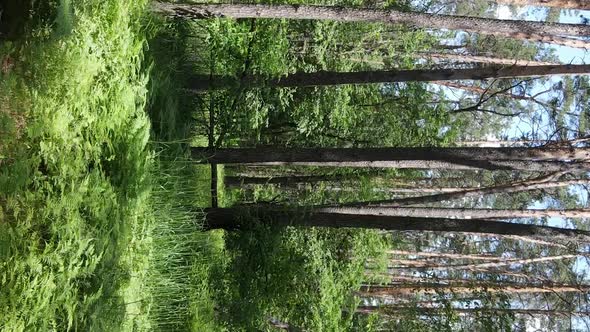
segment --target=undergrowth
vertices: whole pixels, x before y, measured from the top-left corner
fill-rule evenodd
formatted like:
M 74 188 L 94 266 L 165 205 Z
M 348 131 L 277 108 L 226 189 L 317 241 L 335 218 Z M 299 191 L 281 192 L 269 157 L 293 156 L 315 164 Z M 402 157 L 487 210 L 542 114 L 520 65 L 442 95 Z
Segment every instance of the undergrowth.
M 46 12 L 31 13 L 45 17 L 25 29 L 21 38 L 0 41 L 1 78 L 0 89 L 0 331 L 86 331 L 153 330 L 163 326 L 162 306 L 188 307 L 183 323 L 194 316 L 206 322 L 205 314 L 194 302 L 209 306 L 203 283 L 207 269 L 189 264 L 174 270 L 167 264 L 187 254 L 190 246 L 207 246 L 217 236 L 200 233 L 202 214 L 167 202 L 176 201 L 176 193 L 169 190 L 170 179 L 161 174 L 150 141 L 150 122 L 145 111 L 148 101 L 150 62 L 144 58 L 148 38 L 156 28 L 146 10 L 148 1 L 88 0 L 69 1 L 61 0 Z M 174 302 L 165 292 L 175 296 L 182 293 L 191 298 L 180 298 Z M 198 284 L 195 291 L 186 293 L 186 287 L 193 282 Z

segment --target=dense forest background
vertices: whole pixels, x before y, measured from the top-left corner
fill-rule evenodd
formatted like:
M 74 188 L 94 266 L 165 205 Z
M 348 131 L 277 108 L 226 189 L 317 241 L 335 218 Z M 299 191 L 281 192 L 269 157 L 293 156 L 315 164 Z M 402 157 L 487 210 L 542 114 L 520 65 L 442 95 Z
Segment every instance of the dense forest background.
M 378 1 L 190 3 L 102 0 L 10 1 L 0 3 L 0 330 L 13 331 L 521 331 L 587 331 L 589 282 L 588 165 L 590 66 L 584 64 L 590 36 L 589 7 L 585 1 L 486 0 L 464 1 Z

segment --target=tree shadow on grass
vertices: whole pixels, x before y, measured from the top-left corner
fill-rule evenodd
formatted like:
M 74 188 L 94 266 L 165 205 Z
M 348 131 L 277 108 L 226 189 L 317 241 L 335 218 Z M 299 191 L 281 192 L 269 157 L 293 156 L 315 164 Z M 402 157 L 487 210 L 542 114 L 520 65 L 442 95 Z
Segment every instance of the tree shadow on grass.
M 0 41 L 20 39 L 30 29 L 37 26 L 43 22 L 49 22 L 55 15 L 55 5 L 52 5 L 50 1 L 20 0 L 2 0 L 0 3 Z
M 10 0 L 6 0 L 1 2 L 0 3 L 0 40 L 13 40 L 21 36 L 24 32 L 25 27 L 30 19 L 30 12 L 32 7 L 32 3 L 28 1 Z

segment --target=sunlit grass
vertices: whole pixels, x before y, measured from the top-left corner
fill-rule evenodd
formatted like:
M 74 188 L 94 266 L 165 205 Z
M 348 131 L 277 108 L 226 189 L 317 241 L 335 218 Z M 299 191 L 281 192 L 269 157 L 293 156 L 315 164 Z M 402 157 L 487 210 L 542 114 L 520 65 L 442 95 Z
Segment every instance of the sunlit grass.
M 152 24 L 146 10 L 147 1 L 62 1 L 54 7 L 49 19 L 27 30 L 32 32 L 13 42 L 1 42 L 0 60 L 11 62 L 0 73 L 0 270 L 0 331 L 87 331 L 152 330 L 169 326 L 190 326 L 192 317 L 208 315 L 193 301 L 209 307 L 205 284 L 208 265 L 199 265 L 209 253 L 204 251 L 212 240 L 219 247 L 219 236 L 203 234 L 201 228 L 203 216 L 196 207 L 208 199 L 178 200 L 176 195 L 199 196 L 200 186 L 178 194 L 173 184 L 183 181 L 170 173 L 160 172 L 161 163 L 157 162 L 150 142 L 150 122 L 145 111 L 148 101 L 150 66 L 144 55 Z M 204 183 L 208 188 L 208 174 L 187 184 Z M 169 314 L 174 307 L 185 309 L 174 318 Z

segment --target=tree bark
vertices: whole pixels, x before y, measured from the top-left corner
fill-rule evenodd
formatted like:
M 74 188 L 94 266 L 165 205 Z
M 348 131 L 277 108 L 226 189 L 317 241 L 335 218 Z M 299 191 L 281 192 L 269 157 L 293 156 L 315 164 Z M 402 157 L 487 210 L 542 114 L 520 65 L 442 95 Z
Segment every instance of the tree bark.
M 248 82 L 249 88 L 263 87 L 267 86 L 276 87 L 331 86 L 335 85 L 385 83 L 398 82 L 426 82 L 456 80 L 481 80 L 493 78 L 534 77 L 545 76 L 583 74 L 590 72 L 590 65 L 580 65 L 567 64 L 563 65 L 529 66 L 500 66 L 496 65 L 477 68 L 439 69 L 388 70 L 380 71 L 340 72 L 321 71 L 317 72 L 299 72 L 277 78 L 269 78 L 258 75 L 248 75 L 242 82 Z M 227 76 L 193 75 L 188 82 L 188 88 L 198 91 L 204 91 L 212 89 L 221 89 L 231 87 L 237 84 L 235 77 Z
M 387 193 L 395 195 L 421 194 L 434 193 L 452 193 L 465 190 L 467 188 L 449 187 L 432 187 L 430 188 L 374 188 L 373 191 Z M 356 190 L 356 188 L 352 188 L 351 190 Z
M 485 283 L 474 283 L 473 285 L 457 284 L 459 285 L 434 283 L 419 283 L 411 284 L 407 283 L 396 285 L 380 286 L 382 285 L 368 285 L 362 286 L 358 293 L 359 295 L 369 297 L 392 296 L 418 294 L 437 294 L 437 292 L 461 294 L 481 292 L 517 294 L 530 293 L 584 293 L 590 291 L 590 285 L 558 284 L 549 283 L 536 285 L 521 285 L 507 284 Z
M 372 175 L 367 175 L 363 176 L 359 175 L 312 175 L 308 176 L 304 175 L 281 176 L 249 176 L 244 174 L 237 176 L 224 176 L 224 184 L 229 187 L 236 187 L 252 185 L 266 185 L 270 184 L 284 186 L 290 186 L 300 184 L 313 184 L 321 182 L 346 182 L 359 181 L 364 177 L 373 179 L 381 185 L 396 186 L 404 187 L 387 189 L 384 191 L 395 193 L 425 193 L 452 192 L 464 190 L 466 188 L 451 188 L 433 187 L 433 185 L 451 181 L 464 181 L 463 177 L 443 178 L 430 178 L 410 179 L 403 177 L 384 178 Z
M 570 241 L 587 241 L 590 235 L 590 231 L 526 224 L 511 223 L 480 219 L 462 219 L 406 217 L 375 215 L 359 215 L 335 213 L 326 213 L 314 211 L 313 207 L 304 212 L 300 209 L 259 206 L 249 207 L 244 206 L 231 208 L 211 208 L 206 210 L 206 228 L 211 229 L 237 230 L 249 227 L 248 221 L 255 220 L 277 226 L 328 227 L 340 228 L 345 227 L 356 228 L 379 229 L 395 231 L 418 231 L 451 232 L 526 236 L 537 237 L 550 236 L 554 240 L 560 238 Z
M 503 219 L 526 218 L 558 217 L 565 218 L 590 218 L 590 209 L 549 210 L 545 209 L 541 210 L 537 210 L 529 209 L 525 210 L 493 209 L 442 208 L 424 207 L 397 207 L 347 206 L 346 205 L 333 207 L 320 207 L 315 209 L 316 212 L 331 214 L 364 215 L 402 217 L 433 218 L 439 218 L 478 219 Z
M 430 265 L 432 266 L 425 265 L 416 267 L 420 270 L 432 271 L 433 270 L 442 270 L 446 271 L 451 270 L 475 270 L 479 271 L 482 269 L 494 268 L 499 267 L 515 265 L 524 265 L 533 263 L 537 263 L 576 258 L 578 255 L 561 255 L 555 256 L 540 257 L 525 259 L 505 259 L 500 261 L 494 262 L 472 264 L 450 265 L 452 264 L 438 265 Z
M 500 261 L 505 260 L 500 257 L 480 255 L 464 254 L 447 253 L 435 252 L 412 252 L 400 250 L 388 250 L 387 253 L 393 255 L 417 256 L 428 257 L 442 258 L 459 259 L 477 260 L 494 261 Z
M 470 197 L 480 197 L 484 195 L 498 194 L 502 194 L 553 188 L 582 184 L 589 184 L 590 180 L 585 179 L 581 180 L 555 181 L 544 181 L 544 176 L 536 179 L 502 185 L 478 188 L 470 188 L 462 190 L 460 187 L 455 191 L 423 196 L 399 198 L 394 199 L 354 203 L 350 206 L 364 206 L 368 205 L 379 206 L 388 206 L 390 207 L 432 203 Z
M 471 55 L 467 55 L 452 53 L 421 53 L 421 56 L 431 57 L 437 59 L 453 60 L 458 62 L 477 63 L 482 63 L 496 65 L 533 66 L 549 66 L 560 65 L 558 64 L 549 62 L 528 60 L 509 59 L 483 56 Z
M 480 313 L 490 313 L 497 314 L 508 313 L 518 315 L 541 316 L 567 316 L 571 315 L 578 316 L 585 316 L 590 314 L 590 312 L 576 311 L 545 309 L 524 309 L 502 308 L 452 308 L 452 311 L 457 313 L 466 315 Z M 407 313 L 412 313 L 416 312 L 421 314 L 430 316 L 439 315 L 446 315 L 447 313 L 446 308 L 428 307 L 419 307 L 390 305 L 382 305 L 378 306 L 358 306 L 356 312 L 366 314 L 377 313 L 389 316 Z
M 465 141 L 453 142 L 454 146 L 463 147 L 524 147 L 537 146 L 547 144 L 551 144 L 558 143 L 558 141 L 538 140 L 482 140 L 478 141 L 472 140 L 474 141 Z
M 303 184 L 323 182 L 330 182 L 347 180 L 354 176 L 317 175 L 315 176 L 287 176 L 265 177 L 228 176 L 224 177 L 224 183 L 229 186 L 236 187 L 243 185 L 258 185 L 256 184 L 265 185 L 272 184 L 286 186 L 297 184 Z
M 201 163 L 234 164 L 328 166 L 353 167 L 378 167 L 438 169 L 477 169 L 500 170 L 558 171 L 584 172 L 588 170 L 588 163 L 576 160 L 587 160 L 589 155 L 589 148 L 566 148 L 542 147 L 536 148 L 516 147 L 482 148 L 465 147 L 459 148 L 264 148 L 226 148 L 213 151 L 207 148 L 192 148 L 192 157 Z
M 549 7 L 553 7 L 567 9 L 575 9 L 590 10 L 590 3 L 586 0 L 495 0 L 496 3 L 501 4 L 519 6 L 530 6 Z
M 300 19 L 305 20 L 331 20 L 349 22 L 378 22 L 392 24 L 407 24 L 412 26 L 430 29 L 448 29 L 487 34 L 525 40 L 559 44 L 564 46 L 587 47 L 588 43 L 582 40 L 570 39 L 559 37 L 560 35 L 571 36 L 590 36 L 590 27 L 582 24 L 569 24 L 513 20 L 504 20 L 485 18 L 398 11 L 394 10 L 370 9 L 319 6 L 291 5 L 222 4 L 216 5 L 180 4 L 156 2 L 153 6 L 154 10 L 171 16 L 192 19 L 199 19 L 215 17 L 250 18 Z

